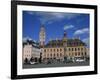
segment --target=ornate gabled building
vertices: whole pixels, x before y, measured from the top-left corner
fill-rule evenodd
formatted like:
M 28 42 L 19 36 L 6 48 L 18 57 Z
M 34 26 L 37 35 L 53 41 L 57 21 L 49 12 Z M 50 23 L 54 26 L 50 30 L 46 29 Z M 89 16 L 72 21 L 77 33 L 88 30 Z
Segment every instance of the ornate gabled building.
M 79 57 L 87 57 L 89 55 L 89 51 L 86 46 L 86 44 L 79 39 L 77 38 L 73 39 L 69 39 L 65 36 L 67 36 L 65 31 L 64 30 L 64 34 L 62 39 L 60 40 L 52 40 L 47 43 L 43 48 L 42 53 L 42 58 L 43 60 L 54 59 L 59 59 L 61 61 L 65 60 L 64 59 L 64 57 L 72 57 L 70 58 L 74 57 L 72 58 Z
M 64 51 L 63 42 L 60 40 L 51 40 L 53 41 L 49 41 L 44 47 L 42 53 L 42 58 L 43 60 L 54 59 L 58 59 L 63 60 L 64 58 Z
M 77 39 L 68 39 L 67 41 L 67 45 L 66 49 L 65 56 L 70 57 L 84 57 L 88 54 L 87 53 L 86 47 L 87 49 L 85 42 L 84 44 L 81 40 Z
M 44 26 L 42 25 L 40 29 L 39 38 L 39 43 L 36 42 L 30 39 L 27 39 L 23 41 L 23 61 L 27 58 L 29 61 L 31 58 L 35 58 L 40 59 L 40 63 L 42 61 L 44 62 L 49 60 L 53 60 L 64 61 L 65 58 L 76 58 L 80 57 L 84 58 L 85 57 L 89 57 L 89 48 L 87 48 L 87 45 L 78 38 L 70 39 L 68 38 L 66 33 L 64 30 L 63 38 L 61 39 L 52 40 L 48 41 L 45 45 L 46 34 Z

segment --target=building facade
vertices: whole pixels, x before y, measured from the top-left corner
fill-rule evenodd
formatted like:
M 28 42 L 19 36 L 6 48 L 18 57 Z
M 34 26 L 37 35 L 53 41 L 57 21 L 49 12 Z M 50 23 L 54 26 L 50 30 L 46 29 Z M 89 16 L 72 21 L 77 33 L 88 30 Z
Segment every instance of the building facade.
M 72 39 L 68 39 L 65 31 L 64 30 L 64 34 L 62 39 L 60 40 L 52 40 L 47 43 L 43 48 L 42 53 L 42 60 L 59 59 L 61 61 L 63 61 L 65 57 L 68 58 L 80 58 L 78 57 L 83 58 L 89 57 L 89 48 L 87 48 L 86 44 L 79 39 L 77 38 Z
M 90 54 L 89 49 L 85 43 L 78 38 L 70 39 L 67 37 L 66 31 L 65 30 L 62 38 L 62 39 L 51 40 L 49 41 L 45 44 L 46 36 L 46 34 L 44 26 L 42 25 L 40 29 L 39 38 L 39 43 L 36 42 L 31 39 L 27 39 L 24 41 L 23 42 L 23 62 L 25 62 L 26 58 L 29 62 L 31 60 L 35 61 L 33 60 L 38 61 L 38 59 L 40 63 L 43 62 L 49 61 L 49 60 L 53 61 L 51 60 L 56 61 L 56 60 L 59 61 L 64 61 L 67 57 L 68 59 L 83 58 L 89 58 L 89 52 Z
M 64 48 L 62 47 L 57 47 L 59 48 L 54 47 L 50 47 L 46 48 L 47 47 L 44 48 L 42 54 L 43 52 L 42 57 L 43 62 L 44 61 L 47 60 L 51 60 L 49 59 L 54 60 L 57 59 L 55 60 L 60 60 L 60 61 L 64 59 Z
M 38 60 L 40 57 L 40 53 L 41 51 L 38 43 L 37 43 L 32 40 L 27 39 L 27 40 L 23 42 L 23 61 L 24 63 L 26 59 L 29 61 L 33 59 L 33 61 L 36 60 L 34 61 L 38 61 Z
M 66 53 L 65 56 L 70 57 L 86 57 L 87 55 L 88 54 L 89 54 L 87 50 L 87 48 L 85 44 L 85 42 L 84 44 L 81 40 L 77 39 L 73 39 L 71 40 L 72 39 L 68 40 L 66 49 Z

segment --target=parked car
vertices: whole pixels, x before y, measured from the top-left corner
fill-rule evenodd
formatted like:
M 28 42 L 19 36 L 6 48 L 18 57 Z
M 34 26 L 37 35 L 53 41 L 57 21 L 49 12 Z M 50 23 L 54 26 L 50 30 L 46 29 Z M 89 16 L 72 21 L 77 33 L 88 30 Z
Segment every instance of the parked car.
M 37 62 L 30 62 L 30 64 L 37 64 Z
M 45 64 L 51 64 L 51 61 L 49 61 Z
M 76 59 L 76 62 L 85 62 L 85 59 Z

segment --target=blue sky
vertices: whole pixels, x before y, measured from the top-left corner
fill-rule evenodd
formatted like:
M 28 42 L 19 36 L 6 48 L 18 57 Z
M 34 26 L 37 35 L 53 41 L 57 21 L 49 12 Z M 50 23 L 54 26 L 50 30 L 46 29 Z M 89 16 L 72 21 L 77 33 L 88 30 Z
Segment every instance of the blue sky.
M 62 39 L 64 31 L 66 31 L 67 35 L 66 37 L 69 38 L 73 38 L 78 37 L 89 46 L 89 30 L 90 22 L 89 24 L 90 19 L 89 21 L 90 17 L 89 14 L 77 13 L 70 13 L 54 12 L 47 12 L 31 11 L 23 11 L 23 38 L 27 37 L 31 38 L 36 41 L 39 41 L 39 33 L 41 25 L 44 25 L 46 32 L 46 42 L 47 42 L 51 39 Z

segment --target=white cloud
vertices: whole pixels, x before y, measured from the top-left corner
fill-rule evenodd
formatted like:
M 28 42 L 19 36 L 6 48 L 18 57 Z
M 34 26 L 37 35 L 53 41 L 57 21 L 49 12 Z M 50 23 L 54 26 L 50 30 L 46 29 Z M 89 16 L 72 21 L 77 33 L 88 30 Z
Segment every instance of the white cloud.
M 74 35 L 84 34 L 85 33 L 89 33 L 89 29 L 88 28 L 85 28 L 75 31 Z
M 27 11 L 28 14 L 33 15 L 34 15 L 34 12 L 32 11 Z
M 74 26 L 72 25 L 65 25 L 64 28 L 64 30 L 71 29 L 69 28 L 74 28 Z
M 29 11 L 28 13 L 31 15 L 35 15 L 39 17 L 39 21 L 40 19 L 41 23 L 46 24 L 44 23 L 48 23 L 52 21 L 52 22 L 57 21 L 59 21 L 66 18 L 67 19 L 71 19 L 75 17 L 80 15 L 81 14 L 69 13 L 55 12 L 35 12 Z
M 89 45 L 89 38 L 84 38 L 82 41 L 87 44 L 88 47 Z

